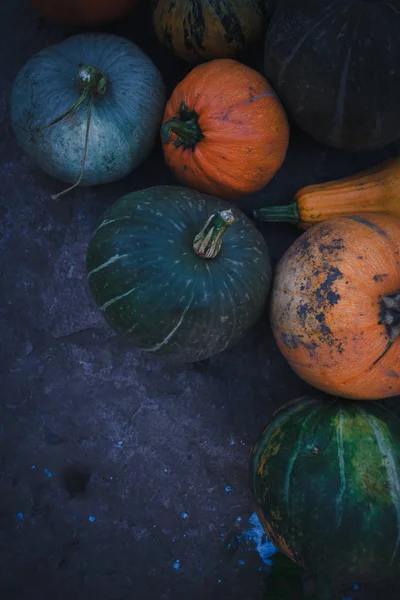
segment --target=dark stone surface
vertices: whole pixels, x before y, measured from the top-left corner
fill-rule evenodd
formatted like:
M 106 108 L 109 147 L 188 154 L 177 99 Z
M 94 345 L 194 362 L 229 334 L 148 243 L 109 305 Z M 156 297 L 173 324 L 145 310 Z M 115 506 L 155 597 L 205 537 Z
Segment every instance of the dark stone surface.
M 134 598 L 144 600 L 261 598 L 262 562 L 257 552 L 228 542 L 250 527 L 248 520 L 253 510 L 248 488 L 248 454 L 253 441 L 276 406 L 310 390 L 288 367 L 271 337 L 267 311 L 258 325 L 237 348 L 197 365 L 169 366 L 132 348 L 107 328 L 88 294 L 85 281 L 85 249 L 102 211 L 120 196 L 135 189 L 174 182 L 163 161 L 159 143 L 147 163 L 118 184 L 75 191 L 57 202 L 50 199 L 63 185 L 39 172 L 17 147 L 10 125 L 8 100 L 13 78 L 33 52 L 76 32 L 42 20 L 20 0 L 6 0 L 1 4 L 0 173 L 1 322 L 0 491 L 0 597 L 5 600 L 32 600 L 37 598 L 119 600 Z M 367 154 L 347 154 L 318 145 L 294 128 L 286 163 L 265 191 L 242 200 L 238 205 L 248 214 L 258 205 L 287 202 L 300 186 L 357 171 L 395 153 L 395 147 Z M 107 29 L 133 40 L 149 54 L 163 73 L 169 93 L 190 68 L 159 47 L 152 34 L 146 1 L 123 23 Z M 299 233 L 291 225 L 260 225 L 269 245 L 274 264 Z M 362 588 L 353 598 L 398 597 L 387 587 Z M 258 48 L 245 60 L 260 69 L 262 49 Z M 179 559 L 180 570 L 173 569 Z

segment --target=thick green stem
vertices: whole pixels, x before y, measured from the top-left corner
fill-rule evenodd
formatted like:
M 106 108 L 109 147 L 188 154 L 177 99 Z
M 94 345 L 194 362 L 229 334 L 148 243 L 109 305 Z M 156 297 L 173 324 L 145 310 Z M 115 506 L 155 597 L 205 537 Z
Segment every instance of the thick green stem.
M 285 206 L 281 206 L 267 207 L 253 210 L 253 216 L 255 220 L 263 221 L 286 222 L 290 222 L 294 224 L 298 224 L 300 220 L 299 211 L 298 213 L 297 201 Z
M 83 90 L 87 90 L 91 93 L 95 95 L 96 94 L 103 95 L 106 93 L 108 82 L 108 80 L 104 72 L 96 67 L 88 66 L 81 62 L 78 64 L 79 69 L 77 79 L 78 86 Z
M 229 209 L 215 214 L 210 217 L 201 231 L 194 239 L 193 244 L 193 248 L 197 255 L 203 258 L 214 258 L 219 254 L 222 244 L 223 235 L 236 219 L 234 218 L 232 210 Z
M 397 339 L 400 335 L 400 291 L 383 296 L 381 300 L 381 305 L 380 322 L 386 326 L 391 342 Z
M 173 143 L 176 148 L 183 146 L 184 150 L 190 148 L 194 149 L 198 142 L 205 138 L 199 125 L 199 119 L 198 114 L 194 111 L 190 111 L 184 102 L 182 102 L 178 115 L 163 124 L 161 128 L 161 138 L 163 144 L 169 144 L 171 137 L 171 133 L 173 133 L 177 136 Z

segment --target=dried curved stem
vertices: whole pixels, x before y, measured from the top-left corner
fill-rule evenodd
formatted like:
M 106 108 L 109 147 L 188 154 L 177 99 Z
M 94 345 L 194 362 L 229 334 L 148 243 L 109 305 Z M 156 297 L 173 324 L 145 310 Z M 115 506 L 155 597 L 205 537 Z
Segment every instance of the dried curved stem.
M 20 126 L 19 126 L 24 132 L 29 133 L 36 133 L 46 129 L 60 122 L 75 112 L 83 103 L 89 95 L 89 90 L 84 90 L 84 91 L 73 106 L 64 113 L 55 119 L 50 123 L 43 126 L 28 130 Z
M 83 177 L 87 154 L 89 137 L 89 133 L 91 120 L 91 113 L 93 100 L 92 96 L 89 101 L 87 114 L 87 118 L 85 139 L 84 152 L 81 167 L 80 175 L 78 181 L 73 185 L 57 194 L 50 196 L 55 200 L 63 195 L 68 192 L 79 186 Z

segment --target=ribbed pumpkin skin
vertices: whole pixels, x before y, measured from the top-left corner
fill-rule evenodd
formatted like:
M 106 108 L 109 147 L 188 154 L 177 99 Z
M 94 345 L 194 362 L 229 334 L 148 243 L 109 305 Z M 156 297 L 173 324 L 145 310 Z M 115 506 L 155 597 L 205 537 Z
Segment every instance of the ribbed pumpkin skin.
M 259 191 L 269 182 L 283 164 L 288 146 L 290 133 L 286 114 L 275 92 L 261 74 L 237 61 L 229 59 L 218 59 L 195 67 L 176 87 L 166 105 L 163 120 L 163 127 L 170 121 L 180 117 L 182 103 L 197 115 L 199 127 L 204 137 L 193 147 L 181 146 L 177 134 L 171 133 L 167 141 L 163 138 L 163 148 L 166 162 L 179 181 L 195 189 L 228 200 L 235 200 L 245 195 Z
M 164 85 L 159 71 L 148 57 L 136 46 L 123 38 L 108 34 L 82 34 L 69 38 L 34 55 L 20 71 L 14 83 L 11 96 L 11 115 L 15 134 L 19 144 L 29 157 L 46 173 L 62 181 L 75 184 L 80 175 L 86 135 L 88 101 L 79 107 L 71 116 L 52 126 L 37 132 L 29 133 L 33 129 L 45 126 L 64 113 L 76 103 L 80 95 L 76 80 L 79 62 L 104 70 L 109 82 L 105 96 L 95 96 L 93 103 L 87 156 L 82 185 L 92 185 L 112 182 L 125 176 L 142 162 L 149 154 L 153 146 L 162 116 L 165 100 Z
M 136 2 L 136 0 L 30 0 L 31 6 L 44 16 L 52 20 L 61 22 L 67 25 L 76 26 L 95 26 L 118 19 L 128 12 Z
M 276 412 L 254 446 L 251 458 L 251 487 L 259 515 L 269 538 L 283 552 L 301 566 L 312 571 L 326 574 L 336 581 L 352 582 L 364 579 L 378 579 L 398 570 L 400 566 L 400 421 L 384 407 L 375 403 L 363 404 L 345 401 L 321 401 L 308 396 L 284 406 Z
M 333 3 L 329 0 L 281 0 L 269 23 L 266 36 L 264 70 L 267 78 L 275 88 L 285 107 L 300 127 L 319 141 L 335 147 L 350 150 L 366 150 L 386 145 L 400 137 L 400 47 L 398 40 L 400 25 L 400 0 L 380 2 L 352 0 L 339 0 Z
M 265 30 L 267 13 L 266 6 L 266 0 L 154 0 L 154 7 L 153 20 L 155 31 L 160 42 L 177 55 L 188 62 L 195 63 L 216 58 L 225 58 L 234 57 L 247 48 L 247 46 L 260 40 Z
M 388 215 L 363 213 L 329 219 L 309 229 L 296 240 L 279 261 L 275 275 L 271 301 L 271 322 L 273 334 L 282 353 L 299 376 L 312 385 L 330 394 L 353 399 L 379 399 L 400 394 L 400 334 L 393 339 L 382 313 L 382 298 L 400 292 L 400 221 Z M 393 316 L 393 333 L 398 326 L 399 313 Z
M 170 186 L 161 186 L 135 192 L 122 198 L 112 206 L 97 229 L 88 247 L 87 258 L 88 281 L 93 296 L 111 327 L 118 333 L 130 338 L 137 347 L 176 362 L 196 362 L 235 345 L 261 315 L 269 289 L 271 273 L 268 251 L 264 239 L 245 215 L 221 200 L 185 188 Z M 231 208 L 237 221 L 224 233 L 221 251 L 215 259 L 200 258 L 193 250 L 193 239 L 201 231 L 210 215 Z

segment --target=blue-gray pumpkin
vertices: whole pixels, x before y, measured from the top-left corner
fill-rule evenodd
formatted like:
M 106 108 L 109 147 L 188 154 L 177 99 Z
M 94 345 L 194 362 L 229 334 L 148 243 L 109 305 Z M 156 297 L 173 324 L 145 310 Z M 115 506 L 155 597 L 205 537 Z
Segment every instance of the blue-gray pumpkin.
M 21 147 L 42 170 L 60 180 L 71 184 L 90 185 L 104 184 L 121 179 L 141 163 L 150 153 L 158 133 L 165 102 L 165 90 L 161 75 L 150 59 L 133 43 L 118 36 L 100 33 L 76 35 L 43 50 L 32 57 L 20 71 L 14 83 L 11 96 L 11 115 L 15 134 Z
M 250 220 L 237 208 L 222 200 L 186 188 L 174 186 L 159 186 L 132 193 L 120 199 L 109 209 L 94 234 L 87 251 L 87 266 L 89 287 L 107 322 L 118 333 L 130 339 L 138 347 L 175 362 L 196 362 L 207 358 L 232 346 L 239 341 L 260 316 L 265 304 L 271 281 L 271 266 L 266 242 Z

